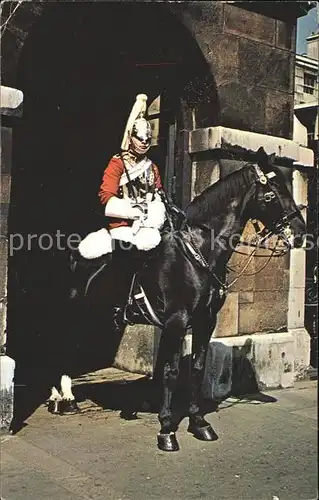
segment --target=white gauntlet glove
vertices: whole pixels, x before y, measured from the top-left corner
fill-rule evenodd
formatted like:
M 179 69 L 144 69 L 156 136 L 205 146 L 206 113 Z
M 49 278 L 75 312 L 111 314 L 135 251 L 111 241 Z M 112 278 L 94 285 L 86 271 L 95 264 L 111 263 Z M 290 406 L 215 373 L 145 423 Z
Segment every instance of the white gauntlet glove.
M 166 217 L 166 213 L 165 206 L 162 202 L 158 200 L 153 200 L 155 201 L 148 202 L 147 207 L 148 205 L 148 210 L 146 218 L 143 222 L 143 226 L 146 227 L 160 229 L 164 224 Z

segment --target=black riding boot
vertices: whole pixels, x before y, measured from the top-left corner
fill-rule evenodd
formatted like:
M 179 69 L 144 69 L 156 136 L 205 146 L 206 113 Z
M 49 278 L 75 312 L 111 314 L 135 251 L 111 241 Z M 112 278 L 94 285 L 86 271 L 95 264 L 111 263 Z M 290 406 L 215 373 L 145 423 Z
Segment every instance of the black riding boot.
M 95 259 L 84 259 L 77 250 L 71 254 L 70 263 L 70 268 L 72 273 L 71 282 L 71 289 L 69 295 L 71 299 L 77 299 L 85 297 L 87 294 L 90 286 L 95 277 L 100 273 L 112 258 L 112 254 L 107 254 Z

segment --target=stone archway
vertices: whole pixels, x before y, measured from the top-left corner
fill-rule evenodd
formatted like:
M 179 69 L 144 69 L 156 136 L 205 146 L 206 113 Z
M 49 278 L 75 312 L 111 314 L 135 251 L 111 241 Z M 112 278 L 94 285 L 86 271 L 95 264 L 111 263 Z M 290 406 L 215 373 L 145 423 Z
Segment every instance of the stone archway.
M 103 170 L 108 159 L 118 150 L 128 113 L 137 93 L 144 92 L 149 95 L 149 102 L 164 91 L 170 112 L 175 118 L 180 132 L 192 129 L 193 120 L 213 125 L 217 117 L 215 87 L 202 54 L 189 32 L 164 5 L 108 3 L 73 4 L 53 5 L 44 13 L 30 31 L 21 52 L 17 75 L 17 86 L 24 92 L 24 106 L 23 115 L 13 137 L 13 165 L 9 232 L 22 235 L 24 245 L 10 256 L 9 276 L 8 349 L 19 365 L 27 364 L 27 354 L 46 365 L 49 352 L 57 354 L 62 348 L 61 344 L 69 333 L 62 317 L 64 280 L 67 252 L 58 248 L 57 231 L 64 235 L 76 233 L 82 236 L 91 230 L 101 226 L 101 219 L 97 212 L 96 195 Z M 96 320 L 94 328 L 90 323 L 91 339 L 86 339 L 88 325 L 83 325 L 82 340 L 79 332 L 78 340 L 90 345 L 88 357 L 98 350 L 101 354 L 100 358 L 95 360 L 97 364 L 112 362 L 112 348 L 106 354 L 93 344 L 101 340 L 94 334 L 102 327 Z M 176 156 L 182 168 L 184 150 Z M 205 102 L 205 118 L 201 110 Z

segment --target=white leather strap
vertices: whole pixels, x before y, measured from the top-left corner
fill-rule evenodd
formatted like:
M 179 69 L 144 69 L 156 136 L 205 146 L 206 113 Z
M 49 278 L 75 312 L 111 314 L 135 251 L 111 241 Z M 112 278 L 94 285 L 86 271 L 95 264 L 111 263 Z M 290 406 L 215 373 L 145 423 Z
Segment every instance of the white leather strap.
M 130 179 L 131 180 L 133 180 L 138 177 L 150 167 L 152 163 L 148 158 L 145 158 L 133 166 L 126 165 Z M 120 180 L 119 185 L 122 186 L 128 183 L 128 179 L 125 172 L 121 176 Z

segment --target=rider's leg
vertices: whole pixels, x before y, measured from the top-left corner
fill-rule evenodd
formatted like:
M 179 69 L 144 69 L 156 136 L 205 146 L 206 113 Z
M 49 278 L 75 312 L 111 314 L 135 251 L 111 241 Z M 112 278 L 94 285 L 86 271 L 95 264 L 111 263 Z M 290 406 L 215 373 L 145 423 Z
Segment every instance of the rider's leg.
M 128 306 L 129 292 L 131 287 L 134 274 L 138 272 L 142 264 L 139 254 L 140 254 L 135 244 L 135 235 L 132 227 L 123 226 L 117 228 L 111 229 L 110 233 L 115 244 L 116 251 L 118 258 L 118 264 L 121 272 L 117 275 L 117 289 L 121 291 L 121 297 L 117 302 L 115 297 L 113 322 L 119 330 L 125 325 L 130 323 L 130 307 Z
M 70 269 L 72 273 L 70 297 L 71 299 L 82 297 L 86 295 L 90 284 L 97 274 L 101 272 L 112 255 L 112 239 L 108 230 L 103 228 L 99 230 L 88 234 L 80 243 L 77 250 L 73 251 L 71 255 L 70 265 Z
M 134 227 L 124 226 L 116 228 L 110 230 L 111 237 L 116 240 L 120 240 L 125 243 L 123 247 L 124 250 L 127 250 L 135 248 L 142 251 L 148 251 L 158 246 L 161 240 L 161 236 L 159 230 L 154 228 L 146 227 L 141 227 L 136 231 Z
M 120 242 L 119 244 L 121 249 L 126 250 L 127 250 L 134 245 L 134 239 L 135 235 L 134 235 L 132 227 L 128 226 L 122 226 L 111 229 L 110 232 L 109 230 L 112 240 L 116 240 Z M 121 242 L 124 242 L 124 245 L 121 244 Z

